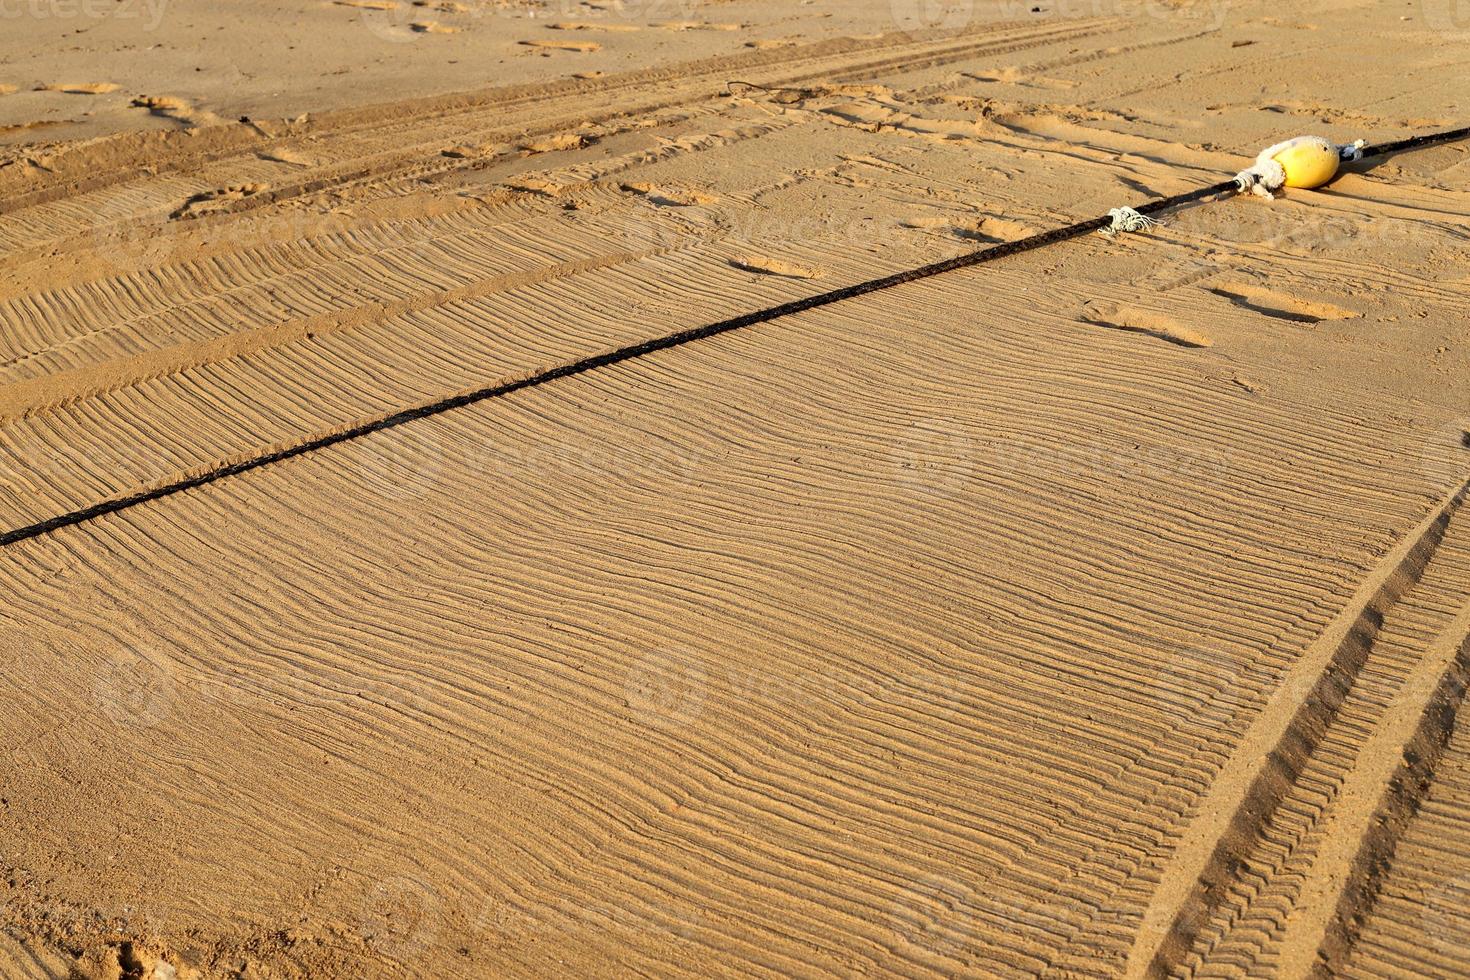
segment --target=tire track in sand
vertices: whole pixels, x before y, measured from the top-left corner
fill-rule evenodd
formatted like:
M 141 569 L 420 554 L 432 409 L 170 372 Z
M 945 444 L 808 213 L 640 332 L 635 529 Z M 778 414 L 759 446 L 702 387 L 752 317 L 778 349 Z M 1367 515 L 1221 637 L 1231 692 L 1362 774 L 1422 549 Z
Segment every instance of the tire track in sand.
M 0 216 L 39 205 L 58 203 L 129 180 L 150 179 L 196 167 L 222 164 L 310 137 L 318 164 L 291 180 L 220 210 L 234 213 L 353 184 L 410 175 L 426 179 L 489 166 L 495 159 L 450 159 L 425 150 L 431 146 L 557 133 L 576 123 L 606 121 L 719 97 L 712 87 L 732 71 L 750 74 L 767 84 L 789 85 L 816 78 L 858 77 L 893 69 L 908 71 L 982 55 L 1001 54 L 1063 41 L 1076 41 L 1105 31 L 1116 22 L 1105 18 L 1043 28 L 1017 23 L 990 25 L 937 39 L 900 34 L 867 41 L 844 39 L 767 52 L 756 52 L 621 75 L 587 84 L 565 82 L 425 100 L 415 100 L 326 115 L 321 122 L 290 127 L 288 135 L 261 139 L 256 124 L 238 126 L 257 136 L 247 139 L 208 134 L 223 149 L 200 156 L 197 137 L 164 149 L 148 141 L 136 166 L 79 176 L 66 182 L 8 195 L 0 203 Z M 637 96 L 652 87 L 663 93 L 656 99 L 617 100 L 589 118 L 586 109 L 589 97 L 626 91 Z M 490 124 L 488 129 L 454 120 L 479 114 Z M 19 253 L 42 244 L 44 240 L 28 243 L 9 242 L 9 250 Z M 196 190 L 206 193 L 222 180 L 206 178 Z M 94 215 L 72 214 L 72 220 L 92 220 Z M 236 182 L 227 166 L 223 184 Z
M 1381 636 L 1444 559 L 1441 549 L 1470 488 L 1464 484 L 1392 550 L 1363 582 L 1346 607 L 1288 671 L 1272 699 L 1248 729 L 1198 806 L 1159 882 L 1124 971 L 1130 977 L 1171 975 L 1189 962 L 1200 941 L 1250 877 L 1264 874 L 1268 880 L 1261 893 L 1273 893 L 1260 856 L 1282 846 L 1276 827 L 1300 809 L 1314 809 L 1303 775 L 1337 760 L 1322 753 L 1332 739 L 1352 741 L 1349 760 L 1325 806 L 1316 806 L 1310 840 L 1320 843 L 1286 915 L 1278 914 L 1275 940 L 1265 942 L 1272 960 L 1295 975 L 1320 968 L 1319 955 L 1335 961 L 1345 955 L 1352 923 L 1361 918 L 1373 898 L 1372 870 L 1386 864 L 1395 839 L 1430 779 L 1465 687 L 1464 640 L 1470 629 L 1470 611 L 1463 609 L 1443 627 L 1403 678 L 1396 698 L 1388 698 L 1362 739 L 1352 735 L 1363 719 L 1347 715 L 1343 706 L 1362 694 L 1366 666 L 1374 663 Z
M 1079 329 L 1037 346 L 1031 312 L 998 310 L 992 331 L 944 317 L 974 291 L 961 277 L 843 308 L 652 358 L 428 422 L 420 440 L 385 433 L 331 450 L 334 465 L 274 468 L 99 525 L 95 553 L 75 533 L 6 553 L 1 567 L 19 626 L 34 631 L 61 602 L 79 611 L 72 636 L 24 645 L 15 676 L 30 678 L 7 729 L 19 743 L 88 696 L 52 678 L 103 669 L 120 616 L 103 596 L 149 596 L 140 627 L 177 679 L 175 709 L 152 726 L 122 732 L 95 709 L 27 752 L 9 795 L 39 809 L 94 798 L 148 830 L 119 842 L 122 866 L 143 867 L 179 834 L 201 844 L 162 869 L 178 887 L 144 902 L 170 913 L 162 941 L 235 942 L 237 920 L 264 931 L 309 913 L 311 929 L 351 941 L 364 890 L 404 868 L 443 887 L 446 921 L 423 962 L 454 962 L 446 944 L 490 901 L 539 922 L 565 908 L 590 909 L 585 930 L 545 932 L 539 944 L 467 937 L 484 975 L 508 972 L 552 947 L 655 975 L 752 970 L 812 975 L 1033 974 L 1058 926 L 1111 899 L 1113 878 L 1070 871 L 1157 787 L 1158 767 L 1125 771 L 1131 758 L 1187 759 L 1194 739 L 1148 710 L 1153 667 L 1184 637 L 1227 621 L 1239 653 L 1306 644 L 1342 554 L 1404 501 L 1402 475 L 1372 465 L 1373 439 L 1335 417 L 1262 401 L 1243 413 L 1234 393 L 1199 381 L 1195 353 L 1161 348 L 1142 360 L 1122 337 Z M 1147 447 L 1239 446 L 1226 473 L 1174 467 L 1148 482 L 1149 509 L 1126 506 L 1140 484 L 1053 450 L 1017 457 L 1005 445 L 1056 447 L 1056 433 L 1102 433 L 1110 457 Z M 907 435 L 941 405 L 956 415 L 950 431 L 992 445 L 957 471 L 902 469 Z M 52 895 L 106 902 L 130 883 L 97 874 L 47 883 Z M 392 444 L 422 489 L 405 495 L 379 461 Z M 861 345 L 840 395 L 831 388 L 831 350 Z M 658 943 L 623 923 L 684 922 L 682 942 Z M 1304 465 L 1333 473 L 1293 494 L 1277 492 Z M 659 698 L 658 681 L 693 677 L 692 699 Z M 60 764 L 100 782 L 51 793 Z M 205 787 L 183 757 L 214 773 L 258 773 Z M 377 703 L 410 682 L 431 692 L 418 702 Z M 50 843 L 18 834 L 23 867 Z M 1142 411 L 1116 412 L 1120 392 L 1138 393 Z M 603 463 L 581 456 L 581 446 L 610 446 Z M 71 576 L 51 567 L 93 553 Z M 1044 798 L 1080 815 L 1063 825 Z
M 526 286 L 545 283 L 659 255 L 671 250 L 671 246 L 631 252 L 619 252 L 552 265 L 529 271 L 511 273 L 452 288 L 425 291 L 393 301 L 372 302 L 316 316 L 298 318 L 205 340 L 158 348 L 130 357 L 113 359 L 61 374 L 12 383 L 0 390 L 0 418 L 23 418 L 86 398 L 170 374 L 304 339 L 458 302 L 467 301 Z
M 1358 929 L 1374 903 L 1384 871 L 1390 866 L 1398 841 L 1426 795 L 1454 727 L 1470 678 L 1470 608 L 1468 604 L 1437 638 L 1406 682 L 1404 694 L 1392 703 L 1380 725 L 1360 749 L 1356 768 L 1349 774 L 1336 805 L 1328 812 L 1321 832 L 1325 845 L 1299 897 L 1297 918 L 1288 923 L 1279 959 L 1292 971 L 1336 974 L 1354 945 Z

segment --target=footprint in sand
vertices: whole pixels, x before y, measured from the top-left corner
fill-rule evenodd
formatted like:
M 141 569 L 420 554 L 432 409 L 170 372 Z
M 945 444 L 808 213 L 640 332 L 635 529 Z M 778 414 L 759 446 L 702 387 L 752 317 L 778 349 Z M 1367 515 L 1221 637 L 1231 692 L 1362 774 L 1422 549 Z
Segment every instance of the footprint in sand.
M 947 231 L 951 226 L 949 219 L 941 217 L 925 217 L 904 220 L 899 222 L 900 227 L 907 229 L 930 231 Z
M 598 42 L 583 41 L 528 40 L 517 42 L 521 45 L 537 49 L 540 53 L 548 55 L 553 51 L 567 51 L 583 53 L 595 52 L 602 48 Z
M 286 148 L 262 152 L 257 155 L 259 159 L 271 162 L 303 167 L 315 165 L 316 159 L 304 153 Z
M 134 98 L 131 104 L 135 107 L 146 108 L 157 113 L 171 113 L 184 111 L 191 108 L 187 101 L 180 98 L 168 96 L 150 96 L 142 95 Z
M 990 83 L 1011 84 L 1023 81 L 1027 75 L 1019 66 L 1007 66 L 993 70 L 980 72 L 961 72 L 962 75 L 978 81 Z
M 1193 348 L 1206 348 L 1214 345 L 1211 338 L 1162 314 L 1116 303 L 1090 303 L 1084 309 L 1083 322 L 1111 329 L 1140 333 L 1181 346 Z
M 889 101 L 876 98 L 864 98 L 819 109 L 821 118 L 839 125 L 847 126 L 870 132 L 890 131 L 909 137 L 942 142 L 971 140 L 981 136 L 985 123 L 979 114 L 967 114 L 962 118 L 942 118 L 913 114 Z
M 172 119 L 187 126 L 203 125 L 221 122 L 220 118 L 213 113 L 197 109 L 184 99 L 170 96 L 137 96 L 130 102 L 133 107 L 148 109 L 152 115 Z
M 1071 89 L 1081 85 L 1078 81 L 1040 76 L 1030 77 L 1023 68 L 1016 66 L 1008 66 L 998 69 L 982 72 L 961 72 L 963 76 L 982 82 L 1001 84 L 1013 84 L 1031 87 L 1059 90 Z
M 269 185 L 261 183 L 250 183 L 230 186 L 193 195 L 171 214 L 171 218 L 193 217 L 225 209 L 229 203 L 251 197 L 269 190 Z
M 593 142 L 592 138 L 583 134 L 575 133 L 563 133 L 539 138 L 522 144 L 520 148 L 526 155 L 560 151 L 583 148 Z
M 1001 243 L 1015 241 L 1035 234 L 1035 230 L 1024 223 L 995 217 L 987 217 L 966 225 L 955 225 L 951 230 L 956 237 L 966 240 L 987 243 Z
M 670 187 L 662 187 L 647 183 L 624 183 L 619 186 L 623 191 L 641 196 L 657 206 L 684 207 L 713 204 L 719 201 L 719 197 L 688 188 Z
M 908 219 L 899 223 L 902 228 L 928 231 L 950 235 L 961 240 L 991 244 L 1014 241 L 1034 234 L 1035 230 L 1023 223 L 1000 218 L 988 217 L 965 221 L 940 217 Z
M 641 30 L 637 25 L 585 23 L 580 22 L 559 22 L 546 25 L 548 29 L 562 31 L 598 31 L 610 33 L 627 33 Z
M 730 264 L 743 271 L 759 274 L 804 279 L 817 279 L 825 273 L 820 268 L 793 263 L 769 257 L 751 255 L 729 259 Z
M 565 185 L 551 179 L 534 175 L 527 175 L 504 182 L 503 186 L 509 190 L 547 197 L 556 197 L 565 189 Z
M 655 24 L 654 27 L 665 30 L 678 31 L 702 30 L 717 31 L 737 31 L 741 29 L 741 24 L 723 23 L 715 23 L 692 21 L 668 21 Z
M 118 84 L 104 82 L 102 83 L 55 83 L 41 86 L 36 90 L 71 94 L 96 95 L 114 93 L 122 87 Z
M 1338 320 L 1358 318 L 1364 314 L 1325 302 L 1289 295 L 1250 283 L 1237 283 L 1227 282 L 1210 288 L 1210 292 L 1229 300 L 1237 306 L 1271 317 L 1296 322 L 1313 324 L 1328 320 Z
M 490 146 L 455 145 L 441 150 L 441 156 L 452 159 L 479 159 L 488 155 L 490 151 Z
M 1025 83 L 1032 87 L 1062 91 L 1078 88 L 1082 83 L 1075 80 L 1038 76 Z
M 1269 26 L 1295 30 L 1314 31 L 1319 29 L 1318 25 L 1308 22 L 1287 20 L 1277 17 L 1265 17 L 1253 22 Z

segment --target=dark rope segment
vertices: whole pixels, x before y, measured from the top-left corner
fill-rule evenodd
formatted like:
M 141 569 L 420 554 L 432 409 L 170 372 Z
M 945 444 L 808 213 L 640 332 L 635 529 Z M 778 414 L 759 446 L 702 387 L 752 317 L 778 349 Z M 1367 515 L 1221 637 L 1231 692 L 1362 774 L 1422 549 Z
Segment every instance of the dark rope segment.
M 16 543 L 364 436 L 501 396 L 773 320 L 1061 242 L 1110 226 L 1112 218 L 1103 216 L 1010 242 L 1002 243 L 939 262 L 756 311 L 708 325 L 692 328 L 559 366 L 516 380 L 467 392 L 362 423 L 328 435 L 317 436 L 288 448 L 218 467 L 178 481 L 109 500 L 0 534 L 0 547 Z M 1470 137 L 1470 127 L 1365 147 L 1363 157 L 1377 157 Z M 1133 210 L 1146 215 L 1218 195 L 1237 192 L 1238 186 L 1233 179 L 1147 203 Z

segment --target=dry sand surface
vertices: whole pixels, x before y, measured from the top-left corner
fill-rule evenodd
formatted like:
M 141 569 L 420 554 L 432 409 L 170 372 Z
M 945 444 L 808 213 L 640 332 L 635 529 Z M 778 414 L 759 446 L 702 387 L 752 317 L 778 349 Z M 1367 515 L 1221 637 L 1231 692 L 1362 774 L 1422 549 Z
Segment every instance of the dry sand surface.
M 1470 143 L 1356 163 L 1328 187 L 1191 205 L 1144 234 L 1087 237 L 561 378 L 278 461 L 0 548 L 0 977 L 855 976 L 1451 976 L 1470 957 L 1470 731 L 1459 705 L 1470 670 L 1470 524 L 1458 493 L 1470 477 Z M 1383 142 L 1470 123 L 1470 19 L 1455 2 L 1094 2 L 399 0 L 0 0 L 0 532 L 176 481 L 440 398 L 1222 180 L 1271 142 L 1301 133 Z

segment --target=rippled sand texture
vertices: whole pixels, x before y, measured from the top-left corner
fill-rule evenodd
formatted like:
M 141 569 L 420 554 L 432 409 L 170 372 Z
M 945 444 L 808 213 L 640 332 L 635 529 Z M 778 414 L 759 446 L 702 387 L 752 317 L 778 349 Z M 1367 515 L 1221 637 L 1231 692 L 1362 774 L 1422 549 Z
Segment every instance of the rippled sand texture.
M 0 977 L 462 977 L 554 975 L 1194 976 L 1447 975 L 1470 953 L 1470 741 L 1460 708 L 1470 667 L 1470 441 L 1467 147 L 1453 144 L 1359 166 L 1323 190 L 1192 206 L 1145 234 L 1085 238 L 564 378 L 351 440 L 0 549 Z M 818 33 L 771 3 L 703 4 L 613 26 L 592 3 L 503 41 L 540 66 L 512 84 L 466 78 L 459 95 L 372 88 L 306 116 L 246 121 L 216 93 L 147 94 L 146 126 L 0 151 L 0 530 L 24 526 L 469 390 L 1216 181 L 1296 132 L 1382 141 L 1462 124 L 1470 99 L 1452 33 L 1416 13 L 1309 3 L 1290 24 L 1260 5 L 1127 8 L 1079 19 L 1018 7 L 927 30 L 898 22 L 887 3 L 833 8 Z M 492 22 L 454 4 L 403 5 L 411 45 L 476 43 Z M 364 17 L 396 6 L 337 3 L 331 16 Z

